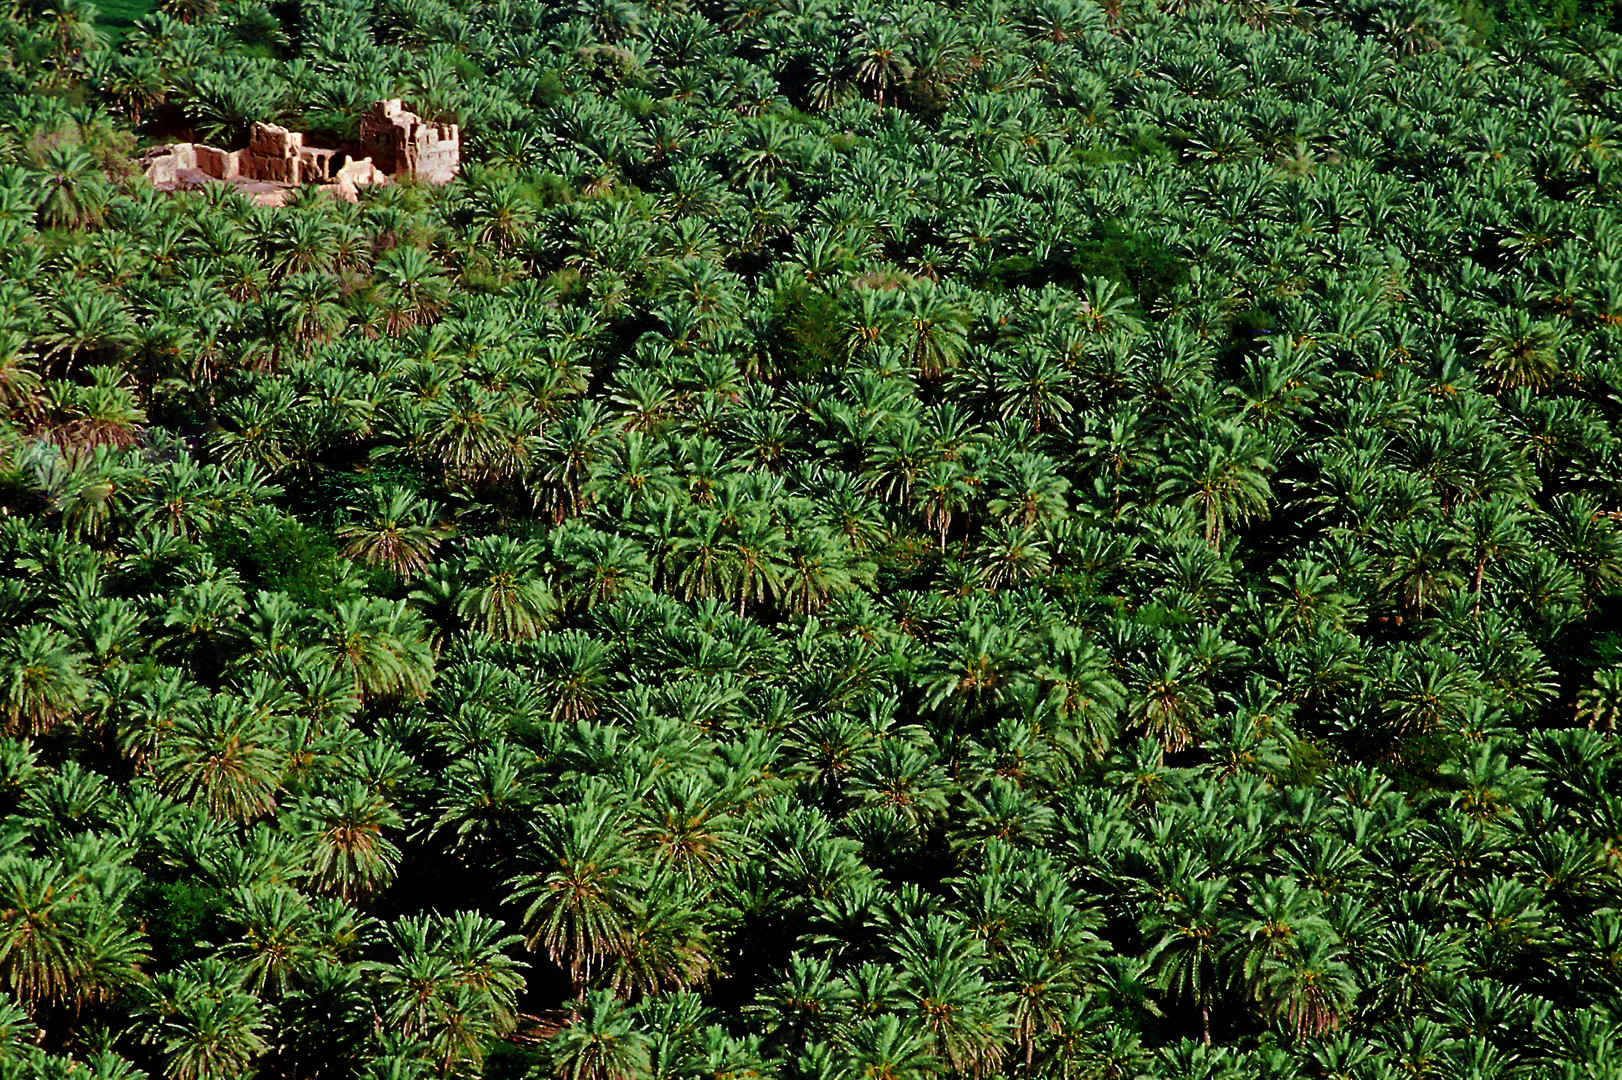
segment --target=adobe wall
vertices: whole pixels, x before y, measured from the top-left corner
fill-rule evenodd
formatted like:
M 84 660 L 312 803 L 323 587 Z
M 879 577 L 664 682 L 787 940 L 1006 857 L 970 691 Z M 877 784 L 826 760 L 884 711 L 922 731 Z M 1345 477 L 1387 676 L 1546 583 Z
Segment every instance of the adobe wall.
M 209 177 L 220 180 L 230 180 L 240 175 L 239 154 L 200 144 L 196 144 L 192 147 L 195 158 L 195 168 Z
M 410 171 L 418 179 L 430 184 L 444 184 L 455 178 L 459 171 L 459 132 L 456 125 L 444 125 L 449 130 L 444 134 L 436 134 L 431 137 L 419 133 L 412 156 Z
M 362 117 L 362 153 L 369 155 L 383 172 L 397 178 L 410 177 L 430 183 L 441 184 L 452 180 L 459 171 L 459 129 L 457 125 L 430 122 L 404 108 L 400 98 L 375 102 Z
M 300 152 L 303 148 L 303 135 L 278 125 L 255 123 L 248 148 L 242 152 L 241 173 L 249 179 L 296 185 L 303 181 Z
M 399 99 L 375 102 L 364 115 L 362 126 L 363 155 L 334 168 L 340 151 L 304 145 L 304 134 L 275 124 L 255 123 L 246 149 L 232 152 L 196 143 L 179 143 L 146 152 L 146 175 L 159 190 L 199 186 L 211 179 L 245 185 L 293 187 L 306 182 L 333 187 L 342 198 L 356 200 L 359 186 L 387 183 L 391 177 L 410 177 L 435 184 L 449 182 L 459 172 L 459 129 L 456 125 L 427 122 L 403 107 Z

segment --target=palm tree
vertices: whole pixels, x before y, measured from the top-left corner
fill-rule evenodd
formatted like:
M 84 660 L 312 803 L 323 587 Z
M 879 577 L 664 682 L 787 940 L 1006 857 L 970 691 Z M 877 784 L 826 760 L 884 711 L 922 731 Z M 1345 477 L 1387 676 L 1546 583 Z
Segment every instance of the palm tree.
M 424 697 L 434 674 L 434 661 L 421 620 L 401 601 L 366 598 L 338 602 L 330 612 L 316 613 L 316 648 L 336 670 L 349 678 L 357 695 L 364 700 L 385 697 Z
M 67 455 L 75 457 L 101 446 L 124 449 L 136 442 L 147 419 L 123 371 L 98 364 L 87 371 L 93 381 L 87 387 L 58 384 L 52 388 L 70 400 L 56 400 L 57 411 L 65 419 L 53 434 Z
M 1043 455 L 1020 452 L 1012 455 L 1005 466 L 994 473 L 991 497 L 987 505 L 989 512 L 1000 521 L 1029 528 L 1063 517 L 1067 511 L 1066 492 L 1070 485 L 1058 472 L 1057 463 Z
M 674 496 L 679 489 L 677 479 L 667 463 L 663 445 L 634 430 L 625 432 L 622 441 L 609 444 L 605 455 L 592 464 L 591 477 L 581 493 L 587 501 L 603 503 L 621 517 L 630 516 L 635 508 L 647 501 L 657 501 Z
M 302 975 L 320 962 L 322 955 L 317 943 L 316 918 L 307 901 L 290 887 L 276 886 L 240 888 L 226 918 L 240 926 L 240 932 L 219 949 L 218 955 L 230 959 L 244 987 L 258 995 L 284 997 L 296 984 Z
M 1032 672 L 1046 689 L 1045 701 L 1061 729 L 1071 733 L 1100 753 L 1116 733 L 1118 711 L 1126 701 L 1126 691 L 1117 678 L 1106 654 L 1075 631 L 1057 627 L 1050 631 L 1051 647 L 1043 663 Z
M 879 346 L 893 343 L 900 328 L 904 325 L 896 294 L 889 290 L 873 288 L 859 288 L 849 295 L 855 300 L 854 310 L 849 311 L 846 317 L 845 346 L 850 356 L 857 357 Z
M 761 604 L 782 593 L 791 569 L 790 548 L 785 538 L 783 528 L 765 515 L 755 515 L 741 523 L 732 541 L 734 551 L 730 584 L 737 597 L 738 616 L 744 617 L 746 602 Z
M 1492 384 L 1501 389 L 1527 388 L 1535 390 L 1545 387 L 1559 374 L 1560 367 L 1558 354 L 1565 334 L 1561 323 L 1536 320 L 1526 309 L 1517 307 L 1494 319 L 1480 343 L 1484 357 L 1482 367 Z
M 119 988 L 139 980 L 137 965 L 146 959 L 140 934 L 125 921 L 121 908 L 135 882 L 125 866 L 109 857 L 111 852 L 93 845 L 70 854 L 81 864 L 13 855 L 5 859 L 0 870 L 0 983 L 35 1013 L 48 1006 L 76 1007 L 110 998 Z
M 160 786 L 167 794 L 202 807 L 219 820 L 247 821 L 273 812 L 288 754 L 282 737 L 267 712 L 234 695 L 217 694 L 180 714 L 159 742 L 153 770 Z
M 1045 540 L 1030 526 L 1001 522 L 988 530 L 974 552 L 981 583 L 988 589 L 994 592 L 1003 587 L 1016 587 L 1046 574 L 1051 569 L 1051 560 Z
M 1010 1002 L 985 979 L 986 960 L 983 943 L 949 920 L 937 917 L 899 927 L 896 949 L 903 958 L 899 994 L 913 1014 L 913 1023 L 933 1045 L 934 1057 L 957 1075 L 991 1075 L 998 1069 L 1011 1038 L 1008 1019 Z
M 91 686 L 86 676 L 86 656 L 72 648 L 69 639 L 58 631 L 36 624 L 25 626 L 0 640 L 0 712 L 6 734 L 38 734 L 74 717 L 89 697 Z
M 1220 960 L 1227 947 L 1231 921 L 1225 902 L 1230 880 L 1219 878 L 1174 884 L 1158 902 L 1150 905 L 1138 921 L 1146 938 L 1154 942 L 1149 951 L 1151 980 L 1158 988 L 1192 1001 L 1201 1014 L 1201 1043 L 1211 1045 L 1210 1009 L 1220 982 Z
M 1174 646 L 1162 646 L 1152 658 L 1128 666 L 1126 682 L 1128 693 L 1127 714 L 1129 723 L 1173 751 L 1187 747 L 1194 739 L 1201 721 L 1213 706 L 1215 699 L 1211 691 L 1201 680 L 1192 656 Z
M 780 602 L 786 602 L 789 611 L 799 614 L 815 613 L 836 596 L 872 581 L 874 566 L 854 554 L 842 536 L 819 527 L 799 528 L 789 542 L 782 577 Z
M 634 918 L 643 883 L 635 870 L 622 829 L 623 818 L 618 808 L 587 801 L 573 809 L 554 808 L 534 823 L 530 848 L 537 869 L 509 879 L 509 902 L 527 902 L 523 917 L 523 930 L 527 947 L 544 951 L 553 962 L 565 968 L 577 986 L 629 948 L 636 929 Z
M 32 422 L 39 418 L 44 408 L 43 384 L 39 375 L 25 359 L 26 337 L 15 331 L 0 332 L 0 409 L 15 421 Z
M 512 1032 L 518 1023 L 517 1002 L 526 985 L 520 970 L 525 966 L 508 956 L 507 951 L 522 943 L 521 937 L 504 933 L 504 924 L 473 911 L 458 911 L 439 918 L 437 950 L 452 961 L 453 980 L 475 992 L 487 1005 L 497 1032 L 504 1035 Z
M 598 990 L 587 995 L 569 1023 L 556 1034 L 547 1045 L 552 1074 L 563 1080 L 646 1080 L 651 1077 L 650 1040 L 639 1028 L 636 1015 L 610 993 Z
M 667 874 L 655 874 L 644 881 L 642 898 L 635 909 L 625 949 L 612 958 L 604 973 L 607 984 L 616 993 L 629 997 L 706 988 L 717 966 L 717 940 L 709 926 L 717 916 L 706 892 Z
M 1440 997 L 1445 999 L 1465 963 L 1463 931 L 1455 926 L 1435 931 L 1413 923 L 1392 926 L 1372 941 L 1370 950 L 1381 969 L 1391 973 L 1387 982 L 1378 988 L 1381 1000 L 1398 1010 L 1400 1015 L 1414 1015 Z
M 383 307 L 383 324 L 388 333 L 398 336 L 413 328 L 434 323 L 449 297 L 449 286 L 444 276 L 439 273 L 426 253 L 417 247 L 407 245 L 391 248 L 375 264 L 374 273 Z
M 1157 488 L 1159 495 L 1196 510 L 1203 519 L 1206 543 L 1215 549 L 1221 546 L 1225 525 L 1244 523 L 1252 517 L 1265 514 L 1273 496 L 1266 474 L 1273 470 L 1263 448 L 1254 435 L 1244 429 L 1228 427 L 1219 441 L 1203 441 L 1168 462 Z
M 926 1080 L 939 1074 L 940 1064 L 930 1051 L 928 1036 L 905 1024 L 893 1012 L 861 1019 L 841 1033 L 840 1042 L 847 1058 L 841 1074 L 867 1080 Z
M 285 333 L 294 341 L 307 346 L 331 340 L 347 325 L 347 314 L 338 302 L 339 294 L 336 281 L 326 273 L 306 272 L 292 275 L 280 283 L 274 302 Z
M 99 221 L 104 213 L 109 192 L 93 157 L 82 148 L 67 142 L 56 142 L 45 147 L 42 163 L 45 173 L 39 196 L 39 212 L 42 222 L 48 227 L 76 230 L 85 228 Z M 65 12 L 94 12 L 94 8 L 73 0 L 66 0 L 58 10 Z
M 149 56 L 120 57 L 103 88 L 130 117 L 132 128 L 141 128 L 143 112 L 163 103 L 169 89 L 161 69 Z
M 634 540 L 617 534 L 575 526 L 571 523 L 558 531 L 554 543 L 554 560 L 558 567 L 565 597 L 573 604 L 589 609 L 651 587 L 651 569 L 646 550 Z
M 714 511 L 702 511 L 684 520 L 684 535 L 678 538 L 671 552 L 671 558 L 680 568 L 674 581 L 687 599 L 702 599 L 719 595 L 725 590 L 725 584 L 733 575 L 730 558 L 734 553 L 722 515 Z
M 913 283 L 906 292 L 902 313 L 908 327 L 910 362 L 921 378 L 934 378 L 955 367 L 967 344 L 969 316 L 944 287 L 928 280 Z
M 1383 543 L 1388 568 L 1382 582 L 1385 587 L 1394 591 L 1403 613 L 1398 617 L 1419 618 L 1435 608 L 1451 589 L 1461 584 L 1461 579 L 1451 565 L 1457 542 L 1437 522 L 1422 519 L 1402 522 Z
M 340 526 L 336 531 L 338 538 L 345 541 L 344 555 L 392 570 L 404 578 L 420 574 L 431 562 L 434 553 L 451 530 L 441 522 L 438 507 L 400 487 L 374 488 L 372 505 L 366 509 L 350 508 L 360 520 Z
M 877 492 L 880 498 L 904 505 L 909 501 L 914 481 L 938 459 L 938 453 L 925 427 L 909 417 L 891 426 L 872 449 L 863 476 L 872 491 Z
M 1533 519 L 1506 499 L 1493 498 L 1469 503 L 1456 514 L 1453 523 L 1452 538 L 1456 546 L 1455 551 L 1465 557 L 1473 567 L 1472 590 L 1474 601 L 1473 610 L 1479 617 L 1485 572 L 1489 564 L 1502 559 L 1513 559 L 1528 546 L 1530 539 L 1522 527 Z
M 433 834 L 448 837 L 449 847 L 475 861 L 486 851 L 511 849 L 519 843 L 539 796 L 526 780 L 533 764 L 523 753 L 504 740 L 470 757 L 460 757 L 450 764 L 434 807 Z
M 851 54 L 855 80 L 867 86 L 875 103 L 883 104 L 886 92 L 905 81 L 912 71 L 905 57 L 905 43 L 900 27 L 888 22 L 867 24 L 859 30 Z
M 63 373 L 70 371 L 82 351 L 114 351 L 133 341 L 134 326 L 128 312 L 115 293 L 90 290 L 76 283 L 66 288 L 53 301 L 46 313 L 45 330 L 38 338 L 48 348 L 42 359 L 47 361 L 58 355 L 66 355 Z
M 926 527 L 936 530 L 940 551 L 945 554 L 946 540 L 954 515 L 966 509 L 970 504 L 974 489 L 968 481 L 967 473 L 961 461 L 954 458 L 932 462 L 926 473 L 920 477 L 913 495 L 913 504 L 920 509 Z
M 1550 501 L 1548 517 L 1541 532 L 1545 544 L 1579 575 L 1585 588 L 1585 595 L 1591 597 L 1622 584 L 1622 525 L 1604 513 L 1589 499 L 1579 494 L 1563 494 Z
M 493 176 L 469 193 L 466 205 L 471 214 L 477 242 L 494 244 L 497 250 L 505 252 L 515 249 L 524 235 L 533 225 L 535 213 L 528 194 L 519 183 Z
M 1018 354 L 1007 366 L 999 366 L 996 371 L 994 389 L 1001 402 L 998 415 L 1005 420 L 1012 416 L 1018 416 L 1029 422 L 1034 430 L 1040 431 L 1063 421 L 1073 410 L 1070 387 L 1075 380 L 1074 373 L 1056 358 L 1045 353 L 1029 351 Z
M 152 996 L 155 1000 L 146 1009 L 157 1021 L 144 1035 L 145 1041 L 159 1043 L 168 1080 L 227 1080 L 251 1070 L 254 1061 L 265 1054 L 270 1046 L 264 1037 L 270 1026 L 256 997 L 216 978 L 210 983 L 195 981 L 184 974 L 163 980 Z
M 461 913 L 451 916 L 430 915 L 401 918 L 388 927 L 386 940 L 394 955 L 392 962 L 371 965 L 382 993 L 383 1020 L 407 1040 L 407 1047 L 442 1077 L 481 1067 L 487 1043 L 512 1032 L 516 1023 L 515 1000 L 524 982 L 517 972 L 518 965 L 501 953 L 518 939 L 500 934 L 500 924 L 473 913 Z
M 1322 900 L 1316 894 L 1300 889 L 1292 879 L 1269 880 L 1249 898 L 1250 916 L 1239 927 L 1239 935 L 1232 947 L 1232 958 L 1235 962 L 1231 972 L 1233 979 L 1243 984 L 1253 999 L 1261 1000 L 1270 969 L 1268 965 L 1287 961 L 1302 935 L 1330 934 L 1329 924 L 1322 914 Z
M 404 822 L 396 810 L 380 795 L 367 789 L 359 780 L 351 780 L 330 791 L 303 799 L 294 811 L 298 831 L 312 851 L 307 887 L 317 894 L 332 895 L 348 901 L 364 899 L 386 887 L 393 881 L 401 852 L 387 836 L 385 830 L 398 829 Z
M 467 623 L 479 631 L 502 640 L 521 640 L 535 637 L 553 620 L 558 605 L 556 599 L 538 571 L 542 555 L 538 544 L 498 536 L 471 538 L 458 565 L 459 576 L 464 583 L 456 600 L 457 613 Z
M 548 636 L 542 643 L 543 652 L 537 675 L 537 683 L 543 702 L 549 706 L 552 719 L 572 723 L 588 719 L 595 715 L 607 696 L 605 692 L 613 653 L 608 644 L 574 630 Z
M 1596 728 L 1613 733 L 1617 730 L 1618 720 L 1622 718 L 1622 666 L 1613 666 L 1612 668 L 1595 672 L 1589 685 L 1578 694 L 1576 703 L 1577 719 L 1584 720 L 1590 729 Z
M 448 935 L 442 917 L 420 916 L 399 919 L 388 928 L 387 940 L 395 954 L 395 962 L 373 965 L 382 999 L 381 1021 L 403 1036 L 411 1053 L 441 1077 L 482 1068 L 486 1044 L 511 1030 L 501 1016 L 506 991 L 493 995 L 486 979 L 505 967 L 499 963 L 491 969 L 485 948 L 490 942 L 479 927 L 462 928 L 479 932 L 470 940 L 454 929 Z

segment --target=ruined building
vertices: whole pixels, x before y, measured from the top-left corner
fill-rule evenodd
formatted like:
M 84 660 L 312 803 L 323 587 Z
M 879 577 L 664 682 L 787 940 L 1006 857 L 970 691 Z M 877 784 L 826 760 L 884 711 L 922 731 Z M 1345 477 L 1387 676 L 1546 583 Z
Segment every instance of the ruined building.
M 146 175 L 158 190 L 190 189 L 214 181 L 230 183 L 261 205 L 281 205 L 289 191 L 302 184 L 317 184 L 353 202 L 360 186 L 387 183 L 394 179 L 412 178 L 435 184 L 449 182 L 459 171 L 459 127 L 428 122 L 403 108 L 400 99 L 375 102 L 364 114 L 359 154 L 304 145 L 304 134 L 273 124 L 255 123 L 247 148 L 231 152 L 201 144 L 181 143 L 155 148 L 146 155 Z
M 400 98 L 374 102 L 362 118 L 362 153 L 367 154 L 385 174 L 392 176 L 410 176 L 429 183 L 444 183 L 453 179 L 459 170 L 459 129 L 457 125 L 432 123 L 403 108 Z

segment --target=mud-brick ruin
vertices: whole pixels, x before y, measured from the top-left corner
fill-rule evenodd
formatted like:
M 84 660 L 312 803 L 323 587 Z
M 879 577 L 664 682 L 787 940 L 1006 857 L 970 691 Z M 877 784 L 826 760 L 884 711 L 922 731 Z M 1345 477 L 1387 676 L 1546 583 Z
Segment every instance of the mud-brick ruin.
M 202 144 L 180 143 L 156 148 L 146 156 L 146 175 L 159 191 L 194 189 L 211 182 L 231 183 L 261 205 L 280 205 L 293 188 L 311 183 L 353 202 L 360 187 L 409 178 L 438 185 L 450 181 L 459 172 L 459 126 L 429 122 L 404 108 L 400 99 L 377 101 L 363 114 L 359 146 L 347 148 L 323 148 L 304 145 L 304 134 L 273 124 L 255 123 L 247 148 L 231 152 Z

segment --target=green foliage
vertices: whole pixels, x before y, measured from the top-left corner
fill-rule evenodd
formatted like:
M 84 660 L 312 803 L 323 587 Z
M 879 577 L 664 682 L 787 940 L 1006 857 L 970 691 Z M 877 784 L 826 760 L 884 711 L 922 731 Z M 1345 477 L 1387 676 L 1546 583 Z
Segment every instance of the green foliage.
M 1592 5 L 1451 8 L 1432 4 L 846 0 L 777 6 L 167 0 L 155 11 L 26 0 L 0 20 L 0 1077 L 196 1080 L 1202 1078 L 1601 1078 L 1615 1074 L 1622 1005 L 1622 650 L 1614 627 L 1622 578 L 1621 44 Z M 222 184 L 158 193 L 142 180 L 136 141 L 244 141 L 265 120 L 353 157 L 365 108 L 393 97 L 462 133 L 460 177 L 331 193 Z
M 775 292 L 771 299 L 772 324 L 770 329 L 777 370 L 786 378 L 796 381 L 815 379 L 835 373 L 843 366 L 845 355 L 840 327 L 841 310 L 837 301 L 800 283 L 794 283 Z
M 222 565 L 233 567 L 250 585 L 270 591 L 287 593 L 294 602 L 304 607 L 326 607 L 357 594 L 362 589 L 339 554 L 339 548 L 333 536 L 317 523 L 269 513 L 255 517 L 243 530 L 217 533 L 210 537 L 208 548 Z
M 1132 233 L 1118 221 L 1105 220 L 1095 223 L 1086 235 L 1072 240 L 1041 263 L 1029 256 L 1015 256 L 993 262 L 986 272 L 985 286 L 995 289 L 1022 287 L 1038 290 L 1051 284 L 1074 290 L 1083 289 L 1090 280 L 1103 279 L 1121 284 L 1137 302 L 1140 311 L 1150 311 L 1188 278 L 1187 262 L 1173 250 L 1152 236 Z
M 216 935 L 218 918 L 225 911 L 226 903 L 218 888 L 207 882 L 187 880 L 169 881 L 149 880 L 136 890 L 131 901 L 147 928 L 155 961 L 165 967 L 176 965 L 190 955 L 197 943 Z

